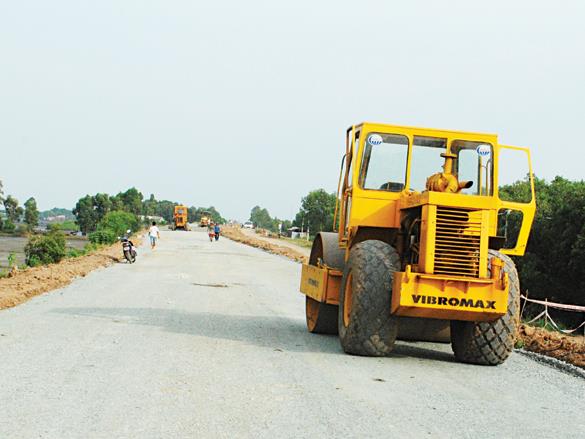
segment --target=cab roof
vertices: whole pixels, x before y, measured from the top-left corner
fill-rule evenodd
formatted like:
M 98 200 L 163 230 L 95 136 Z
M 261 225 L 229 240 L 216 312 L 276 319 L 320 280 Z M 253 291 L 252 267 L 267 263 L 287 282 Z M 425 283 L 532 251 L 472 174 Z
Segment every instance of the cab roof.
M 362 127 L 365 129 L 370 128 L 388 130 L 396 129 L 400 131 L 410 131 L 414 133 L 449 136 L 449 134 L 454 135 L 461 135 L 467 137 L 484 137 L 497 138 L 497 134 L 454 130 L 408 126 L 396 125 L 365 121 L 355 125 L 356 129 Z M 352 130 L 350 126 L 348 130 Z

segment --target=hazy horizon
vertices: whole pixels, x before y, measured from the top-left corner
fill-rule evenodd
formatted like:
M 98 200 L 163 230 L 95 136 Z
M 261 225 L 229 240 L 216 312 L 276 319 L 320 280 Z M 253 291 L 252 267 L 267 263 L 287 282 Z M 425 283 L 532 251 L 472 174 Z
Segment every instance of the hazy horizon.
M 214 206 L 227 218 L 246 220 L 253 205 L 260 205 L 279 218 L 293 218 L 303 196 L 315 188 L 335 192 L 345 133 L 348 125 L 366 120 L 394 124 L 497 133 L 501 143 L 531 147 L 535 175 L 549 180 L 558 175 L 575 180 L 584 179 L 578 157 L 583 157 L 577 134 L 585 114 L 585 58 L 583 54 L 585 3 L 574 1 L 561 2 L 428 2 L 339 1 L 279 3 L 266 1 L 234 2 L 128 2 L 23 1 L 0 4 L 0 148 L 2 155 L 0 174 L 6 194 L 15 195 L 21 203 L 33 195 L 42 211 L 54 207 L 72 208 L 81 196 L 103 192 L 114 194 L 134 186 L 144 194 L 196 206 Z

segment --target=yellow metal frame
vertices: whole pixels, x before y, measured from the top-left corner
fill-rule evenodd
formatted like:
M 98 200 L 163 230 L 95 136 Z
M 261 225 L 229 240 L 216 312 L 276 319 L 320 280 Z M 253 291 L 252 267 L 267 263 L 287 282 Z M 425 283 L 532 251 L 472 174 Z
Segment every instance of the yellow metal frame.
M 515 256 L 522 256 L 525 252 L 536 210 L 536 198 L 532 165 L 531 160 L 531 154 L 529 148 L 504 145 L 498 145 L 495 158 L 496 164 L 499 162 L 499 153 L 501 149 L 515 150 L 524 152 L 527 156 L 531 191 L 531 199 L 530 203 L 522 203 L 503 201 L 499 199 L 499 184 L 494 184 L 494 195 L 497 199 L 498 203 L 497 209 L 508 209 L 520 211 L 523 215 L 522 225 L 517 239 L 516 246 L 512 249 L 500 249 L 502 253 Z M 497 183 L 498 176 L 498 166 L 496 165 L 494 179 Z M 494 221 L 497 228 L 497 217 Z
M 319 302 L 335 305 L 339 305 L 339 294 L 342 276 L 342 272 L 326 267 L 318 267 L 303 263 L 302 268 L 300 291 Z

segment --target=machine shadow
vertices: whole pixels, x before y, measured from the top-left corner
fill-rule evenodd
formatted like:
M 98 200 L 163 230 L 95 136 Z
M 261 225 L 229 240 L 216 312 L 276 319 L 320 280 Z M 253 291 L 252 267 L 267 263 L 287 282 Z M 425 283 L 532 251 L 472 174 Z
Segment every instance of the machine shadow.
M 250 316 L 203 312 L 199 313 L 157 308 L 86 308 L 76 307 L 74 308 L 57 308 L 51 311 L 55 313 L 101 319 L 117 323 L 155 327 L 171 333 L 185 334 L 213 339 L 224 339 L 269 348 L 295 352 L 308 352 L 338 355 L 344 355 L 337 336 L 309 334 L 303 321 L 277 316 Z M 447 353 L 398 341 L 391 357 L 399 358 L 410 357 L 447 362 L 455 361 L 453 356 Z
M 157 327 L 164 331 L 214 339 L 222 339 L 250 344 L 262 347 L 289 351 L 306 352 L 321 352 L 325 354 L 341 354 L 342 351 L 336 336 L 314 336 L 307 332 L 304 322 L 284 317 L 272 316 L 257 316 L 235 315 L 205 312 L 188 312 L 170 309 L 150 308 L 101 308 L 63 308 L 53 309 L 52 312 L 77 316 L 83 316 L 132 325 Z

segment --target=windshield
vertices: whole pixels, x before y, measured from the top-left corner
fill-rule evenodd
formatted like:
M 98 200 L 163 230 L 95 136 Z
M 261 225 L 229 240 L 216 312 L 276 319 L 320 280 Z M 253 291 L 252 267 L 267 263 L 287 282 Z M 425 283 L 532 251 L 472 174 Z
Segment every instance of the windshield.
M 415 135 L 413 139 L 409 189 L 420 192 L 425 191 L 427 179 L 434 174 L 442 172 L 445 159 L 441 155 L 447 152 L 447 144 L 451 142 L 450 152 L 456 156 L 453 161 L 453 172 L 460 182 L 472 182 L 471 187 L 462 189 L 460 194 L 477 195 L 493 195 L 493 168 L 492 164 L 493 146 L 485 142 L 462 140 L 450 140 L 446 138 Z M 365 142 L 362 163 L 359 176 L 360 186 L 365 189 L 401 192 L 405 187 L 405 182 L 409 140 L 406 136 L 397 134 L 375 133 L 369 133 Z
M 413 142 L 411 166 L 410 189 L 421 192 L 425 190 L 427 178 L 438 172 L 442 172 L 444 161 L 441 154 L 446 152 L 447 140 L 442 138 L 423 136 L 414 136 Z
M 408 150 L 408 139 L 406 136 L 393 134 L 370 133 L 367 138 L 362 163 L 362 167 L 360 173 L 360 184 L 365 189 L 381 190 L 393 192 L 399 192 L 403 190 L 405 186 L 406 169 Z
M 461 190 L 461 194 L 478 195 L 492 195 L 493 191 L 493 178 L 492 167 L 493 145 L 483 142 L 458 140 L 454 140 L 451 145 L 451 152 L 455 154 L 457 158 L 454 162 L 454 167 L 453 171 L 460 182 L 467 181 L 474 182 L 470 188 Z

